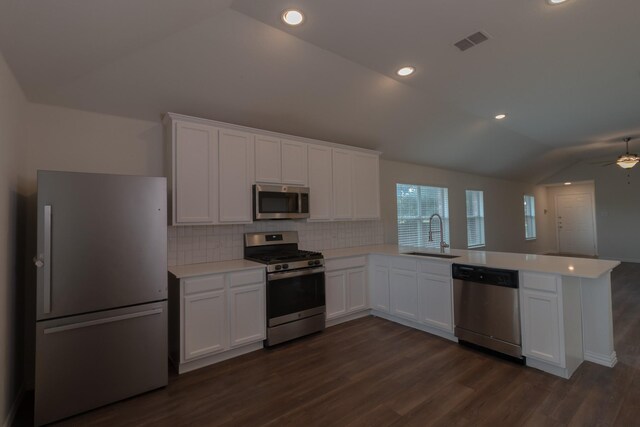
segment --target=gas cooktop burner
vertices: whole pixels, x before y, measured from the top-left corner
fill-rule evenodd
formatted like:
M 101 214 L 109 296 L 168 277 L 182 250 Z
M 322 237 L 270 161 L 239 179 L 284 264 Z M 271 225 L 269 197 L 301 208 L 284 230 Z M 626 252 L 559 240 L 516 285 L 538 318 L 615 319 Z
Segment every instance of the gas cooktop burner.
M 296 269 L 321 267 L 324 263 L 323 255 L 317 252 L 298 249 L 298 241 L 296 232 L 281 232 L 279 233 L 249 233 L 245 234 L 245 259 L 266 264 L 269 273 Z
M 322 254 L 318 252 L 308 251 L 303 250 L 299 250 L 295 252 L 267 254 L 257 255 L 250 257 L 250 259 L 269 264 L 274 263 L 290 261 L 306 260 L 311 259 L 318 259 L 322 258 Z

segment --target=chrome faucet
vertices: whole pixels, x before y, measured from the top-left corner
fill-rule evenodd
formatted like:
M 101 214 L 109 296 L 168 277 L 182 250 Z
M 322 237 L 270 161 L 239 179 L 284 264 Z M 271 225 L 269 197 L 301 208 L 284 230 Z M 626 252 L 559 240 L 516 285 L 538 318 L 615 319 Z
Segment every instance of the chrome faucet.
M 435 216 L 439 219 L 440 227 L 440 251 L 441 253 L 445 253 L 445 248 L 449 248 L 449 244 L 447 244 L 444 240 L 443 222 L 442 218 L 438 213 L 434 213 L 429 219 L 429 224 L 428 241 L 431 242 L 433 241 L 432 230 L 432 221 Z

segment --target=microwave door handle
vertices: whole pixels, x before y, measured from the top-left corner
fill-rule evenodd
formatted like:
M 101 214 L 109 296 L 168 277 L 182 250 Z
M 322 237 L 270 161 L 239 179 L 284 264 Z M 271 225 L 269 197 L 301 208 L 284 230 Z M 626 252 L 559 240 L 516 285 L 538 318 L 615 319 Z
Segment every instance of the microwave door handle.
M 302 212 L 302 193 L 298 192 L 297 194 L 298 208 L 298 213 L 301 214 Z

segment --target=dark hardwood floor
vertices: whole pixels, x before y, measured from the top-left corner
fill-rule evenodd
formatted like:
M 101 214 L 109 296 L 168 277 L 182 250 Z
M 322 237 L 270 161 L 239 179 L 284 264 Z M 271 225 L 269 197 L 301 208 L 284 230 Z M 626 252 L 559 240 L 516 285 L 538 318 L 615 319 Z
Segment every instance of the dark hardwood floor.
M 323 333 L 267 350 L 257 352 L 180 376 L 172 376 L 168 387 L 63 421 L 60 426 L 434 426 L 640 426 L 640 264 L 623 264 L 613 272 L 614 326 L 618 364 L 613 370 L 586 361 L 569 381 L 481 353 L 434 336 L 377 318 L 368 317 L 330 328 Z

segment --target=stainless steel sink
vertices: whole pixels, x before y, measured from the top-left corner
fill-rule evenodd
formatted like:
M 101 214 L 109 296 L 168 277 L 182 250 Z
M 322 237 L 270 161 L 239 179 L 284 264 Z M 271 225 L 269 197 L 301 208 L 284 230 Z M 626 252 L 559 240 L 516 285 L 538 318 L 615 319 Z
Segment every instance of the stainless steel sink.
M 415 255 L 429 257 L 442 258 L 449 259 L 458 258 L 459 256 L 447 254 L 428 253 L 422 252 L 407 252 L 402 254 L 413 255 Z

